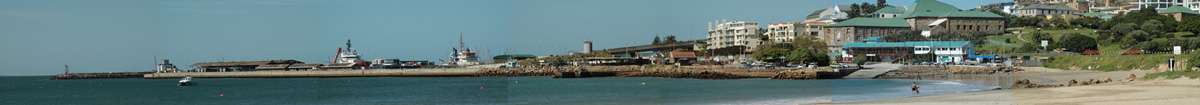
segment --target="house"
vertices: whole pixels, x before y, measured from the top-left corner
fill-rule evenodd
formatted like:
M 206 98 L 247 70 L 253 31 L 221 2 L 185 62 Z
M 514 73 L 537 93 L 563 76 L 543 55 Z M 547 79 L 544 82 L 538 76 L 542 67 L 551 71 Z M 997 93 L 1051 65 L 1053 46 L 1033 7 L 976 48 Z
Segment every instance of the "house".
M 877 18 L 894 18 L 901 17 L 907 12 L 905 9 L 893 6 L 886 6 L 882 8 L 881 8 L 870 14 L 871 15 L 876 17 Z
M 669 53 L 669 57 L 668 58 L 670 63 L 680 65 L 690 65 L 694 63 L 698 60 L 697 52 L 688 50 L 674 50 Z

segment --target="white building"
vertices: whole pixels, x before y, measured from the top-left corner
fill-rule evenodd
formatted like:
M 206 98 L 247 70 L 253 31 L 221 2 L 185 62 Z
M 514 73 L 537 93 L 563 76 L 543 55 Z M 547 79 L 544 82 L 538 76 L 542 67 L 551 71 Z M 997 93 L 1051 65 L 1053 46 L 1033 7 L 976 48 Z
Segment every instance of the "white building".
M 751 51 L 761 43 L 760 39 L 762 33 L 757 22 L 749 21 L 717 21 L 716 24 L 710 23 L 708 27 L 708 33 L 707 42 L 709 45 L 707 49 L 718 49 L 738 46 L 742 46 L 746 47 L 745 51 Z
M 1165 9 L 1169 7 L 1176 6 L 1183 6 L 1188 8 L 1194 11 L 1200 11 L 1200 0 L 1138 0 L 1132 4 L 1137 5 L 1137 8 L 1131 9 L 1134 10 L 1139 10 L 1142 8 L 1146 8 Z
M 804 24 L 800 22 L 783 22 L 779 23 L 773 23 L 768 25 L 765 33 L 762 34 L 768 38 L 768 39 L 775 43 L 788 43 L 792 42 L 795 38 L 803 33 Z
M 1064 5 L 1057 5 L 1037 4 L 1030 4 L 1032 5 L 1028 5 L 1019 7 L 1016 12 L 1018 16 L 1051 16 L 1072 15 L 1081 14 L 1080 12 L 1076 11 L 1071 8 Z
M 840 6 L 836 5 L 829 8 L 817 10 L 807 16 L 803 23 L 804 25 L 804 29 L 802 29 L 802 33 L 799 35 L 804 35 L 817 37 L 818 39 L 823 40 L 828 44 L 836 44 L 828 40 L 840 39 L 843 37 L 833 35 L 830 33 L 834 33 L 827 26 L 835 24 L 840 20 L 848 19 L 848 15 L 846 12 L 848 6 Z M 828 49 L 833 50 L 838 49 L 832 46 Z

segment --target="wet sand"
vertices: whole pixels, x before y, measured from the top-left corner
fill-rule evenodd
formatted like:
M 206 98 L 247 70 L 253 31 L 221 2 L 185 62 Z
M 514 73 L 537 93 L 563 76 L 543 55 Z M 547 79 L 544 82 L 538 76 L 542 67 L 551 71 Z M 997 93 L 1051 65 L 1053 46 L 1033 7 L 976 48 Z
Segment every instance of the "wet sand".
M 1123 80 L 1130 74 L 1144 75 L 1150 71 L 1129 71 L 1107 72 L 1059 70 L 1040 68 L 1026 68 L 1027 71 L 1014 74 L 1014 78 L 1029 79 L 1038 83 L 1063 83 L 1072 79 L 1079 80 L 1112 78 L 1115 82 L 1094 85 L 1027 89 L 1012 89 L 952 94 L 914 97 L 865 102 L 837 103 L 835 104 L 896 105 L 1009 105 L 1013 104 L 1030 105 L 1180 105 L 1200 103 L 1200 79 L 1140 80 L 1131 82 Z

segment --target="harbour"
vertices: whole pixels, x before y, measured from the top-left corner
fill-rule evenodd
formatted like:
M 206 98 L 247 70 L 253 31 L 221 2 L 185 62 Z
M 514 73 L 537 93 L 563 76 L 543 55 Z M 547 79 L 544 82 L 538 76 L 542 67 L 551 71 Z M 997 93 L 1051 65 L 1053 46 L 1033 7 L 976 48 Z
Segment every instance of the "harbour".
M 0 64 L 0 105 L 435 105 L 805 105 L 809 104 L 896 105 L 993 105 L 1056 104 L 1175 105 L 1200 101 L 1200 34 L 1200 0 L 750 0 L 746 1 L 644 0 L 414 0 L 394 1 L 358 0 L 336 1 L 314 0 L 245 0 L 223 1 L 185 0 L 153 1 L 123 0 L 104 1 L 82 0 L 0 0 L 0 24 L 0 38 L 6 63 Z
M 411 104 L 504 105 L 541 104 L 574 104 L 585 105 L 608 104 L 650 104 L 673 105 L 722 104 L 807 104 L 895 98 L 914 95 L 901 88 L 914 81 L 900 80 L 828 80 L 794 81 L 759 79 L 705 80 L 644 77 L 614 77 L 559 79 L 548 77 L 412 77 L 394 78 L 388 77 L 352 78 L 196 78 L 197 85 L 188 87 L 176 87 L 173 79 L 94 79 L 65 81 L 47 80 L 42 77 L 0 77 L 0 82 L 25 85 L 2 85 L 0 90 L 23 90 L 19 91 L 6 91 L 0 97 L 7 100 L 0 103 L 5 105 L 28 104 L 56 105 L 63 104 L 116 105 L 139 104 L 181 104 L 204 105 L 253 104 L 289 104 L 293 105 L 364 104 L 396 103 Z M 937 85 L 943 81 L 915 81 L 928 84 L 929 95 L 973 91 L 975 86 L 970 84 L 958 85 Z M 139 99 L 172 99 L 168 100 L 143 100 Z

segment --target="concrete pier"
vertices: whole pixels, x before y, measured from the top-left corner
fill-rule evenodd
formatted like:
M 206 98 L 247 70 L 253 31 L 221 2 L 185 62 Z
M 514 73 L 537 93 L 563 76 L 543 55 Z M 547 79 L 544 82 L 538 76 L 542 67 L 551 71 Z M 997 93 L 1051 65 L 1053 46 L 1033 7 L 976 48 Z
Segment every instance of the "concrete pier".
M 173 78 L 180 78 L 190 76 L 196 78 L 282 78 L 305 77 L 448 77 L 471 76 L 479 76 L 478 68 L 424 68 L 422 69 L 381 69 L 359 70 L 326 70 L 304 71 L 261 71 L 239 72 L 188 72 L 166 73 L 157 73 L 145 74 L 144 78 L 152 79 Z

